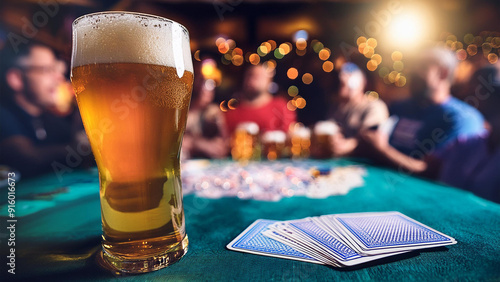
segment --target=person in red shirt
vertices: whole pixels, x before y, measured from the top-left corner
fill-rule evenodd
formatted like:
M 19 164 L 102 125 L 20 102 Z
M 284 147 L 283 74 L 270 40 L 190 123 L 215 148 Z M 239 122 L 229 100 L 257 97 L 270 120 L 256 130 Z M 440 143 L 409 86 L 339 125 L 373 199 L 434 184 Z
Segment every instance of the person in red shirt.
M 268 91 L 273 78 L 273 72 L 269 70 L 261 64 L 250 66 L 245 73 L 242 91 L 237 95 L 240 103 L 235 110 L 231 110 L 225 113 L 226 123 L 228 128 L 228 132 L 233 133 L 237 126 L 243 122 L 255 122 L 259 127 L 261 133 L 272 130 L 279 130 L 287 132 L 291 123 L 296 121 L 296 113 L 287 109 L 287 101 L 281 97 L 275 97 Z

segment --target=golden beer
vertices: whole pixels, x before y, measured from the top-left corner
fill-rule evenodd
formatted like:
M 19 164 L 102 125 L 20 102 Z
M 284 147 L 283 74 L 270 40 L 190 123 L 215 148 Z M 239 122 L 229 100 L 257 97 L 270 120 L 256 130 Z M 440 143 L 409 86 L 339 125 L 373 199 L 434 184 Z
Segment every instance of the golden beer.
M 98 33 L 88 30 L 87 39 L 78 37 L 85 31 L 78 32 L 78 19 L 74 24 L 75 36 L 81 41 L 74 43 L 72 70 L 72 81 L 82 118 L 99 169 L 101 209 L 103 233 L 103 256 L 106 262 L 119 271 L 135 273 L 157 270 L 171 264 L 181 258 L 187 250 L 188 243 L 185 228 L 179 160 L 179 152 L 186 123 L 192 88 L 193 78 L 191 60 L 180 69 L 173 60 L 165 59 L 162 48 L 156 50 L 131 50 L 138 55 L 135 59 L 128 48 L 134 49 L 133 45 L 145 45 L 147 43 L 132 43 L 136 36 L 130 34 L 130 42 L 123 42 L 123 29 L 148 32 L 148 25 L 144 25 L 144 21 L 150 21 L 154 24 L 166 23 L 160 18 L 128 13 L 99 13 L 89 17 L 99 17 L 99 21 L 89 20 L 89 24 L 99 23 L 99 28 L 107 27 L 109 31 Z M 110 40 L 121 40 L 124 46 L 116 46 L 113 54 L 103 55 L 97 52 L 101 43 L 115 44 Z M 105 23 L 110 19 L 104 16 L 110 16 L 113 22 L 122 21 L 122 26 Z M 170 25 L 177 24 L 164 19 Z M 75 59 L 75 54 L 84 57 Z M 88 47 L 95 43 L 95 48 Z
M 316 153 L 318 158 L 330 158 L 334 155 L 330 144 L 330 138 L 339 132 L 339 127 L 335 122 L 331 121 L 320 121 L 315 124 L 311 141 L 311 146 L 315 147 Z
M 282 157 L 284 153 L 286 140 L 287 137 L 285 132 L 277 130 L 275 131 L 268 131 L 263 134 L 261 138 L 262 140 L 262 150 L 263 156 L 270 160 L 275 160 Z

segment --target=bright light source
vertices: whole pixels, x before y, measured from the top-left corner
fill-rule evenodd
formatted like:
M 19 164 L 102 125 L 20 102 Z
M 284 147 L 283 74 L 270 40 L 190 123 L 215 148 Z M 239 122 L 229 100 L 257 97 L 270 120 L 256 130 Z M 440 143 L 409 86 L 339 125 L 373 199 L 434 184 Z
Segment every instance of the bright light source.
M 424 39 L 425 34 L 427 26 L 425 20 L 419 16 L 415 13 L 402 13 L 395 16 L 392 20 L 388 29 L 388 37 L 393 44 L 399 47 L 409 47 L 413 46 L 417 43 Z
M 298 30 L 294 35 L 294 40 L 295 42 L 300 39 L 304 39 L 306 42 L 308 39 L 308 32 L 305 30 Z

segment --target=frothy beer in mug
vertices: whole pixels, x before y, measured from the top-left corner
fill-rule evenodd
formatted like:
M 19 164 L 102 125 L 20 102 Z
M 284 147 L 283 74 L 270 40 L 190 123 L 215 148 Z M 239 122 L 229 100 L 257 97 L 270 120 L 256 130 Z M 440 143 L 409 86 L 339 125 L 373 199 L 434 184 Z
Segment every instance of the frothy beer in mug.
M 179 163 L 179 153 L 186 122 L 193 81 L 193 71 L 187 30 L 175 22 L 155 16 L 131 13 L 110 12 L 87 15 L 75 20 L 73 27 L 72 81 L 83 122 L 99 169 L 101 209 L 103 232 L 103 255 L 106 261 L 121 272 L 146 272 L 164 267 L 178 260 L 187 250 L 187 236 L 185 230 Z

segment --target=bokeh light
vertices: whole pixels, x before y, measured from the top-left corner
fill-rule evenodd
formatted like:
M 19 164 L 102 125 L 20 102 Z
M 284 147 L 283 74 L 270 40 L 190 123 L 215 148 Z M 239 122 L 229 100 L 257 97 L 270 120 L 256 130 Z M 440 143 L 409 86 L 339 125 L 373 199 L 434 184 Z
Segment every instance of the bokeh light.
M 304 56 L 306 53 L 306 49 L 300 50 L 301 49 L 296 49 L 296 54 L 299 56 Z
M 236 47 L 236 42 L 234 40 L 230 39 L 229 39 L 225 41 L 227 42 L 226 43 L 228 44 L 230 50 L 231 49 L 232 49 Z
M 401 72 L 404 68 L 404 63 L 401 61 L 395 61 L 393 64 L 393 69 L 399 72 Z
M 305 39 L 301 38 L 296 41 L 296 46 L 297 50 L 304 50 L 307 46 L 307 41 Z
M 367 58 L 371 58 L 374 54 L 374 48 L 370 46 L 367 45 L 363 50 L 363 55 Z
M 314 52 L 319 53 L 324 47 L 323 43 L 320 42 L 316 40 L 313 40 L 311 43 L 312 47 L 314 51 Z
M 369 38 L 368 40 L 367 38 L 366 45 L 371 47 L 374 48 L 377 46 L 377 40 L 374 38 Z
M 322 66 L 323 71 L 328 72 L 329 72 L 333 71 L 334 67 L 334 66 L 333 62 L 329 61 L 325 61 Z
M 287 92 L 290 97 L 295 97 L 299 93 L 299 89 L 295 86 L 293 85 L 288 88 Z
M 252 65 L 256 65 L 259 64 L 260 60 L 260 56 L 257 54 L 254 53 L 249 56 L 249 60 Z
M 218 45 L 218 51 L 223 54 L 227 53 L 229 50 L 229 44 L 226 42 L 224 42 Z
M 282 59 L 284 56 L 284 52 L 282 48 L 277 48 L 274 50 L 274 54 L 275 58 L 280 59 Z
M 226 42 L 226 39 L 222 37 L 218 37 L 215 42 L 217 47 L 218 46 L 221 44 Z
M 287 55 L 292 49 L 292 47 L 291 43 L 287 42 L 285 43 L 283 43 L 279 45 L 279 49 L 281 49 L 283 55 Z
M 465 35 L 464 38 L 464 42 L 467 44 L 472 44 L 474 40 L 474 36 L 471 34 L 469 33 Z
M 403 54 L 399 51 L 394 51 L 391 55 L 391 59 L 394 61 L 399 61 L 403 59 Z
M 295 105 L 295 101 L 293 100 L 291 100 L 287 102 L 287 109 L 291 111 L 294 111 L 298 108 Z
M 243 56 L 243 50 L 240 48 L 234 48 L 231 54 L 233 55 L 231 56 L 235 56 L 238 55 Z
M 375 60 L 370 60 L 368 61 L 366 66 L 369 71 L 374 71 L 376 70 L 378 65 Z
M 308 73 L 305 73 L 302 77 L 302 79 L 303 83 L 307 85 L 312 83 L 313 82 L 313 78 L 312 74 Z
M 237 66 L 241 66 L 243 64 L 243 60 L 244 60 L 243 56 L 239 55 L 234 55 L 236 56 L 233 56 L 231 60 L 234 65 Z
M 193 56 L 196 61 L 201 61 L 200 58 L 200 50 L 196 50 Z
M 463 49 L 459 49 L 456 51 L 456 55 L 457 59 L 462 61 L 466 59 L 467 57 L 467 52 Z
M 220 110 L 223 112 L 227 112 L 228 110 L 227 104 L 225 100 L 224 100 L 220 103 L 219 107 L 220 105 Z
M 277 45 L 276 41 L 272 40 L 268 40 L 267 42 L 269 43 L 271 47 L 270 51 L 272 51 L 276 49 Z
M 375 61 L 377 65 L 381 64 L 382 60 L 382 59 L 381 55 L 377 54 L 375 54 L 371 57 L 372 58 L 370 59 Z
M 402 75 L 400 75 L 396 76 L 395 86 L 396 85 L 398 87 L 402 87 L 406 85 L 406 77 Z
M 300 40 L 301 39 L 306 40 L 304 41 L 308 40 L 308 36 L 309 36 L 307 31 L 305 30 L 298 30 L 294 35 L 294 41 L 296 41 L 296 42 Z
M 266 69 L 270 71 L 274 71 L 274 69 L 275 69 L 277 65 L 276 61 L 271 59 L 271 60 L 266 61 L 263 65 Z
M 379 98 L 379 94 L 375 91 L 368 91 L 366 94 L 368 99 L 374 101 L 374 100 L 378 100 Z
M 262 45 L 258 47 L 257 50 L 258 55 L 260 55 L 262 57 L 266 56 L 269 52 L 268 48 L 264 45 Z
M 297 96 L 295 97 L 295 106 L 300 109 L 303 109 L 306 105 L 306 101 L 303 97 Z
M 230 99 L 227 103 L 227 108 L 231 110 L 235 110 L 238 104 L 238 103 L 237 99 L 234 98 Z
M 472 44 L 468 46 L 467 49 L 467 53 L 471 56 L 472 56 L 476 55 L 478 50 L 477 49 L 477 45 L 473 44 Z
M 287 77 L 292 80 L 297 78 L 298 76 L 298 71 L 297 69 L 292 67 L 293 68 L 289 68 L 287 72 Z
M 387 76 L 390 72 L 388 68 L 384 66 L 385 67 L 381 67 L 379 70 L 379 72 L 378 72 L 380 77 L 383 78 Z
M 388 38 L 393 45 L 403 48 L 415 47 L 417 43 L 421 42 L 426 34 L 427 30 L 427 23 L 429 22 L 429 18 L 428 18 L 415 8 L 411 8 L 411 12 L 407 7 L 406 11 L 395 15 L 390 22 L 387 29 L 388 33 Z
M 487 58 L 489 63 L 491 64 L 495 64 L 498 60 L 498 55 L 494 53 L 489 53 L 491 54 L 488 54 Z
M 357 38 L 357 44 L 358 46 L 363 43 L 366 43 L 367 39 L 365 38 L 367 37 L 361 36 Z
M 329 58 L 331 54 L 331 50 L 327 48 L 323 48 L 322 51 L 321 49 L 318 55 L 320 59 L 324 61 L 328 59 Z

